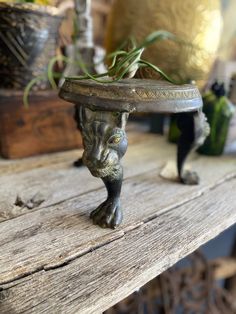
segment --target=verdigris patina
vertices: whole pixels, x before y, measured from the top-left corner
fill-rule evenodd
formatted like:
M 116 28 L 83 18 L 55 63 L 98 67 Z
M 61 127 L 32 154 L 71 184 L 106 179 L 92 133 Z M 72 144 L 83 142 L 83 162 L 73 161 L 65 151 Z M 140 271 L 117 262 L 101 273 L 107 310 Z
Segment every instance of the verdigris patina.
M 120 206 L 120 195 L 123 177 L 123 169 L 120 163 L 120 161 L 127 149 L 128 143 L 125 131 L 125 127 L 129 113 L 120 112 L 94 111 L 82 106 L 76 106 L 76 119 L 78 122 L 78 126 L 81 131 L 83 137 L 84 151 L 82 161 L 83 159 L 83 164 L 87 166 L 93 176 L 102 178 L 103 181 L 107 189 L 108 195 L 107 200 L 91 213 L 91 217 L 95 223 L 103 227 L 109 227 L 114 228 L 121 223 L 123 215 Z
M 178 123 L 181 133 L 180 139 L 178 144 L 177 161 L 177 165 L 180 183 L 189 184 L 199 184 L 199 177 L 195 172 L 185 171 L 183 167 L 185 161 L 190 152 L 203 143 L 209 132 L 209 127 L 202 110 L 202 101 L 201 96 L 196 86 L 190 85 L 174 85 L 166 82 L 160 81 L 137 79 L 126 79 L 110 84 L 97 83 L 91 80 L 83 80 L 67 79 L 62 87 L 60 91 L 60 97 L 76 104 L 76 111 L 75 118 L 83 137 L 84 147 L 83 162 L 94 176 L 102 179 L 106 187 L 108 194 L 107 199 L 91 213 L 91 217 L 94 223 L 104 227 L 115 228 L 122 222 L 122 211 L 120 205 L 120 197 L 123 175 L 123 171 L 120 161 L 127 149 L 128 142 L 125 131 L 125 127 L 129 114 L 133 112 L 157 112 L 176 113 L 178 118 Z

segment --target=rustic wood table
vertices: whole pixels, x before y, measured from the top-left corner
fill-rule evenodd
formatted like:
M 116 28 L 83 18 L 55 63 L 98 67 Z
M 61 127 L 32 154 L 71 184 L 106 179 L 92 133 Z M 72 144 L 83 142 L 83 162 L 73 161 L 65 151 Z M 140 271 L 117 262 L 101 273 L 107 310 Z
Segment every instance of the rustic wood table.
M 175 154 L 176 146 L 167 143 L 164 137 L 149 134 L 131 128 L 129 132 L 130 147 L 123 161 L 125 172 L 123 189 L 126 195 L 122 200 L 125 216 L 124 220 L 120 227 L 114 230 L 101 228 L 90 223 L 89 214 L 94 208 L 94 203 L 99 204 L 106 195 L 101 180 L 92 177 L 86 168 L 74 168 L 71 163 L 78 158 L 83 151 L 78 150 L 13 161 L 0 160 L 0 314 L 15 314 L 20 313 L 37 314 L 41 313 L 58 314 L 81 313 L 86 314 L 101 313 L 128 295 L 236 222 L 236 157 L 230 154 L 217 158 L 194 155 L 192 165 L 201 176 L 201 184 L 196 186 L 188 186 L 166 180 L 159 175 L 164 163 Z

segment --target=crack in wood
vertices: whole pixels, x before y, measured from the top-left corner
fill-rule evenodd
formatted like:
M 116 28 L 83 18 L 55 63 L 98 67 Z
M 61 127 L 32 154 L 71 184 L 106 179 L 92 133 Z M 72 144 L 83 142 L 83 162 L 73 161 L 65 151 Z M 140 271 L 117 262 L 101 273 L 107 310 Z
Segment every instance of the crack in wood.
M 67 198 L 62 198 L 64 199 L 57 202 L 54 202 L 48 205 L 43 206 L 39 206 L 47 199 L 43 199 L 41 203 L 34 202 L 32 198 L 28 201 L 22 201 L 22 200 L 18 195 L 14 204 L 22 209 L 27 208 L 27 209 L 31 209 L 31 211 L 23 212 L 20 214 L 18 211 L 18 215 L 14 216 L 10 216 L 3 220 L 0 220 L 0 224 L 5 222 L 5 221 L 14 219 L 20 216 L 29 214 L 37 211 L 43 209 L 59 205 L 63 203 L 74 199 L 87 194 L 102 190 L 104 190 L 104 185 L 103 187 L 101 182 L 101 186 L 98 187 L 93 189 L 88 190 L 79 194 L 77 194 Z M 131 175 L 124 178 L 124 182 L 126 182 L 130 180 L 131 179 L 141 176 L 145 173 L 150 173 L 154 171 L 159 169 L 161 167 L 156 167 L 149 171 L 143 171 L 136 175 Z M 1 216 L 1 211 L 0 213 L 0 218 Z
M 175 206 L 174 205 L 164 211 L 146 218 L 141 221 L 137 222 L 134 224 L 130 224 L 126 226 L 123 230 L 119 230 L 111 234 L 108 235 L 113 237 L 108 239 L 108 240 L 90 247 L 82 252 L 82 253 L 71 255 L 66 258 L 62 261 L 49 264 L 46 264 L 36 268 L 36 269 L 22 274 L 17 276 L 13 279 L 1 282 L 0 290 L 8 289 L 9 287 L 4 288 L 3 284 L 4 285 L 9 285 L 14 288 L 15 284 L 14 283 L 18 281 L 41 271 L 49 271 L 64 267 L 71 263 L 77 259 L 88 254 L 93 251 L 105 246 L 112 242 L 114 242 L 120 239 L 125 236 L 129 232 L 131 232 L 140 227 L 144 224 L 146 224 L 156 219 L 162 215 L 168 213 L 173 210 L 186 204 L 202 196 L 208 192 L 213 190 L 224 183 L 236 179 L 236 173 L 227 175 L 221 179 L 213 185 L 198 193 L 198 194 L 187 200 L 182 202 Z
M 35 194 L 35 196 L 34 196 L 27 201 L 23 201 L 21 197 L 17 195 L 14 205 L 19 207 L 22 209 L 26 208 L 31 210 L 30 211 L 24 212 L 21 215 L 19 212 L 17 216 L 8 217 L 7 220 L 0 220 L 0 224 L 3 223 L 8 220 L 12 220 L 15 219 L 20 216 L 30 214 L 42 209 L 50 208 L 50 207 L 59 205 L 63 203 L 77 198 L 91 193 L 101 191 L 99 190 L 104 190 L 104 187 L 101 182 L 101 186 L 93 189 L 88 190 L 82 193 L 71 196 L 72 197 L 64 198 L 63 200 L 49 204 L 50 205 L 40 206 L 47 199 L 36 200 L 39 198 L 33 199 L 39 195 L 40 195 L 41 198 L 43 196 L 39 193 L 41 192 Z M 136 175 L 128 176 L 122 181 L 126 182 L 134 178 L 137 178 L 141 176 L 145 173 L 152 173 L 152 172 L 160 169 L 160 166 L 159 166 L 149 171 L 143 171 Z
M 1 286 L 0 287 L 0 291 L 2 291 L 7 289 L 9 288 L 3 288 L 5 287 L 1 285 L 7 285 L 13 283 L 18 280 L 26 278 L 28 276 L 32 275 L 41 271 L 48 271 L 57 269 L 66 266 L 78 258 L 79 258 L 95 250 L 104 246 L 121 238 L 125 235 L 125 231 L 121 230 L 114 233 L 113 232 L 112 238 L 111 238 L 105 242 L 101 243 L 98 244 L 86 250 L 82 253 L 80 253 L 77 255 L 75 254 L 74 256 L 64 260 L 62 263 L 58 263 L 46 265 L 43 265 L 39 267 L 32 271 L 26 272 L 18 276 L 17 276 L 13 279 L 8 281 L 4 281 L 0 282 Z M 11 285 L 11 287 L 15 286 L 16 285 Z

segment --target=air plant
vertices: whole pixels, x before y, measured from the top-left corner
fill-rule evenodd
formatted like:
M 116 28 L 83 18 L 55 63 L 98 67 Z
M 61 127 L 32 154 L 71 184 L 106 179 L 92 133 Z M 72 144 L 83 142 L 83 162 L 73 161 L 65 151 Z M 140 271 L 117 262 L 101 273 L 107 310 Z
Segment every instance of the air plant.
M 165 39 L 177 40 L 176 36 L 168 32 L 163 30 L 159 30 L 154 32 L 147 36 L 141 44 L 137 45 L 135 38 L 131 38 L 124 44 L 122 46 L 130 47 L 127 51 L 121 48 L 107 56 L 106 59 L 111 59 L 111 64 L 108 68 L 107 72 L 101 74 L 93 75 L 87 72 L 86 67 L 81 63 L 81 67 L 85 75 L 81 76 L 69 77 L 70 79 L 79 80 L 87 79 L 91 79 L 97 82 L 103 83 L 112 83 L 120 80 L 124 78 L 133 78 L 139 68 L 147 67 L 150 68 L 161 75 L 164 79 L 170 82 L 175 84 L 179 84 L 181 82 L 177 82 L 166 74 L 157 66 L 141 58 L 143 53 L 146 48 L 155 42 L 159 40 L 167 40 Z M 107 78 L 102 80 L 101 78 Z
M 158 73 L 166 80 L 174 84 L 180 84 L 183 82 L 177 82 L 165 73 L 157 66 L 141 58 L 145 49 L 156 41 L 165 40 L 173 40 L 177 41 L 177 37 L 168 31 L 160 30 L 154 32 L 147 36 L 141 44 L 137 44 L 135 39 L 131 38 L 126 42 L 117 50 L 106 56 L 106 60 L 110 61 L 110 65 L 105 73 L 97 74 L 93 74 L 89 73 L 85 64 L 81 61 L 82 59 L 78 51 L 77 56 L 77 60 L 71 60 L 64 56 L 56 56 L 49 61 L 47 74 L 44 76 L 37 77 L 29 82 L 24 91 L 23 101 L 25 106 L 28 107 L 28 98 L 31 90 L 38 81 L 48 79 L 53 89 L 57 89 L 57 85 L 54 78 L 62 78 L 63 74 L 54 72 L 53 69 L 56 62 L 60 60 L 66 63 L 73 63 L 79 65 L 84 74 L 81 76 L 74 76 L 68 77 L 69 79 L 78 80 L 90 79 L 99 83 L 106 84 L 113 83 L 125 78 L 133 78 L 135 75 L 138 69 L 147 67 Z M 128 47 L 127 51 L 123 47 Z

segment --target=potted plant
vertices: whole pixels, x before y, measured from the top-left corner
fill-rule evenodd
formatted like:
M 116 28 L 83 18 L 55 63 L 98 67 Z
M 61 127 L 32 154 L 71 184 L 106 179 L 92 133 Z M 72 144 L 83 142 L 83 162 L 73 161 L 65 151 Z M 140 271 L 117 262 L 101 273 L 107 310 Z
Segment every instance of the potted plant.
M 8 89 L 21 90 L 35 77 L 43 75 L 47 68 L 48 60 L 52 58 L 55 54 L 59 34 L 58 30 L 62 20 L 62 16 L 59 9 L 54 6 L 54 0 L 17 0 L 15 1 L 0 1 L 0 65 L 1 63 L 0 73 L 1 79 L 0 84 L 0 88 Z M 41 80 L 35 85 L 35 89 L 45 89 L 49 86 L 46 80 Z

